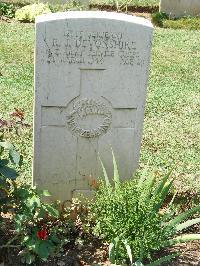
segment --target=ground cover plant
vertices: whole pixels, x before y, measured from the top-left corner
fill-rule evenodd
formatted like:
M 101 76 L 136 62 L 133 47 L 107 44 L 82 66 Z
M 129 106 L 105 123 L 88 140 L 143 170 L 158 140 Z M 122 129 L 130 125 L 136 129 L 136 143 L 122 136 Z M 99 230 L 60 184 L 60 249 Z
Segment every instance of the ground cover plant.
M 163 27 L 167 28 L 180 29 L 200 30 L 200 17 L 182 17 L 184 18 L 174 19 L 165 19 L 163 22 Z
M 176 19 L 172 19 L 166 14 L 162 12 L 157 12 L 152 14 L 152 20 L 153 24 L 160 27 L 178 29 L 183 29 L 196 30 L 200 30 L 200 17 L 194 17 L 188 16 Z

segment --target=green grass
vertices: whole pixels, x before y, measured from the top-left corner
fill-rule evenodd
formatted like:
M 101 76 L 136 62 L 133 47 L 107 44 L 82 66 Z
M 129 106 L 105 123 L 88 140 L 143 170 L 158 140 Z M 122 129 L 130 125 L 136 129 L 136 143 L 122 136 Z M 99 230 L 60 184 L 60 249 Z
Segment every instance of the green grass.
M 33 58 L 34 54 L 33 50 L 34 42 L 34 24 L 0 23 L 0 71 L 3 76 L 0 76 L 0 117 L 9 118 L 7 113 L 13 111 L 15 107 L 25 110 L 26 119 L 28 123 L 32 124 L 33 89 Z M 23 130 L 19 137 L 15 134 L 10 134 L 11 141 L 17 145 L 19 151 L 23 153 L 24 157 L 24 163 L 22 169 L 22 176 L 25 176 L 30 179 L 31 174 L 32 152 L 32 130 Z
M 154 32 L 152 59 L 145 116 L 142 148 L 141 153 L 140 165 L 142 166 L 149 161 L 150 166 L 157 168 L 167 168 L 176 167 L 175 171 L 180 190 L 184 190 L 188 188 L 192 190 L 196 189 L 200 191 L 200 185 L 198 185 L 200 177 L 199 167 L 200 155 L 200 111 L 199 107 L 200 101 L 200 56 L 199 52 L 200 48 L 200 31 L 196 31 L 165 29 L 156 28 Z M 34 36 L 34 24 L 22 24 L 14 23 L 0 23 L 0 72 L 3 74 L 0 77 L 0 116 L 4 117 L 16 107 L 24 110 L 26 115 L 27 121 L 32 124 L 33 90 L 33 58 Z M 22 131 L 20 137 L 13 134 L 9 135 L 10 139 L 24 155 L 24 164 L 22 168 L 22 177 L 25 181 L 30 180 L 31 172 L 32 150 L 32 129 L 27 129 Z
M 199 63 L 200 59 L 199 48 L 200 50 L 200 31 L 173 30 L 171 29 L 156 29 L 154 36 L 152 59 L 151 69 L 144 127 L 143 144 L 141 156 L 141 161 L 145 163 L 149 159 L 151 165 L 160 166 L 168 165 L 168 168 L 175 166 L 176 170 L 177 180 L 182 180 L 180 188 L 183 190 L 189 187 L 193 189 L 198 187 L 200 190 L 199 182 L 200 174 L 199 169 L 200 153 L 200 111 L 199 107 L 200 103 L 200 76 L 199 78 L 200 67 Z

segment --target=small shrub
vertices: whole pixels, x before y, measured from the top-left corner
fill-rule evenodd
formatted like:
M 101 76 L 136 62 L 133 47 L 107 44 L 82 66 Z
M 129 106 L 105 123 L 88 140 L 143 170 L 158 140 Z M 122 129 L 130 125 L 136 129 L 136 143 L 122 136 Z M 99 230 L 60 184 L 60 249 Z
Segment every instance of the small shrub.
M 179 215 L 174 217 L 173 204 L 169 203 L 163 210 L 161 207 L 173 184 L 173 178 L 170 177 L 170 173 L 163 177 L 161 181 L 157 183 L 154 175 L 147 177 L 145 173 L 141 178 L 122 183 L 120 181 L 116 162 L 113 158 L 114 166 L 114 179 L 115 187 L 111 186 L 104 166 L 102 165 L 104 171 L 105 183 L 102 182 L 95 195 L 95 201 L 90 202 L 91 214 L 91 219 L 95 222 L 94 233 L 111 243 L 118 236 L 123 240 L 125 240 L 130 247 L 135 261 L 140 260 L 141 264 L 146 259 L 151 259 L 153 251 L 181 242 L 185 242 L 200 238 L 200 234 L 191 234 L 180 236 L 176 236 L 184 229 L 192 225 L 200 222 L 200 217 L 189 221 L 182 222 L 193 214 L 200 212 L 200 206 L 197 206 Z M 127 253 L 123 245 L 119 252 L 118 257 L 119 261 L 127 258 Z
M 0 3 L 0 16 L 4 16 L 9 18 L 13 18 L 15 14 L 15 9 L 13 4 L 5 3 Z
M 25 6 L 17 10 L 15 14 L 15 18 L 20 21 L 34 22 L 36 16 L 44 14 L 51 13 L 51 11 L 48 4 L 39 3 L 41 4 L 37 4 L 29 5 Z
M 152 14 L 152 23 L 157 26 L 162 27 L 163 27 L 163 20 L 168 18 L 169 17 L 165 14 L 167 13 L 159 12 L 155 12 L 157 13 Z

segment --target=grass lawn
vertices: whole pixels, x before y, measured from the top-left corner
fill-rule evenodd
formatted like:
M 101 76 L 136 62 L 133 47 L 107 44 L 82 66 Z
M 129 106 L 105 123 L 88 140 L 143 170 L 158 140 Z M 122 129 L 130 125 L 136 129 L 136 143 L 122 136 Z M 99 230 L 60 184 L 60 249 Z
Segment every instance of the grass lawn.
M 193 191 L 195 189 L 200 192 L 200 185 L 198 185 L 200 178 L 199 166 L 200 156 L 200 112 L 199 108 L 200 100 L 200 52 L 200 31 L 176 30 L 155 28 L 154 35 L 148 95 L 145 116 L 142 148 L 141 153 L 140 165 L 142 166 L 149 161 L 150 166 L 157 168 L 171 169 L 174 166 L 177 177 L 178 188 L 182 190 L 189 188 Z M 24 110 L 26 115 L 26 121 L 32 124 L 33 90 L 33 71 L 34 24 L 6 23 L 2 22 L 0 25 L 0 71 L 2 75 L 0 77 L 0 117 L 6 118 L 8 113 L 12 111 L 16 107 Z M 20 136 L 13 134 L 8 134 L 8 136 L 18 149 L 24 156 L 24 163 L 21 170 L 21 180 L 30 181 L 32 156 L 32 129 L 26 129 L 22 131 Z

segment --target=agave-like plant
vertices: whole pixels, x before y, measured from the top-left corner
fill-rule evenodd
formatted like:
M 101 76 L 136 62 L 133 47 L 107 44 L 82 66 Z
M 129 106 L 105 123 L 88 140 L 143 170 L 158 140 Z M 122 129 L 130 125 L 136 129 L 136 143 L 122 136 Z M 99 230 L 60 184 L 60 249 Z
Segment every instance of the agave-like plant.
M 123 240 L 119 238 L 121 237 L 117 237 L 110 243 L 109 248 L 109 260 L 111 264 L 111 266 L 122 266 L 121 264 L 117 264 L 120 251 L 120 247 L 123 245 L 125 247 L 130 263 L 131 266 L 158 266 L 165 262 L 165 263 L 170 261 L 174 258 L 180 254 L 181 253 L 176 253 L 166 256 L 160 258 L 155 261 L 145 265 L 139 260 L 135 262 L 133 262 L 133 256 L 131 250 L 130 245 L 128 245 L 127 240 Z M 123 264 L 123 266 L 126 266 L 126 264 Z
M 193 225 L 200 223 L 200 218 L 196 218 L 187 220 L 192 214 L 200 213 L 200 205 L 194 207 L 182 213 L 175 216 L 170 210 L 171 206 L 174 206 L 172 201 L 168 206 L 168 212 L 161 213 L 162 207 L 165 200 L 171 189 L 173 184 L 174 178 L 171 178 L 172 172 L 171 171 L 161 179 L 156 186 L 156 177 L 154 176 L 148 175 L 148 166 L 143 172 L 141 176 L 137 181 L 137 190 L 139 193 L 138 206 L 143 203 L 143 205 L 145 201 L 150 207 L 148 211 L 149 218 L 153 217 L 158 214 L 162 215 L 162 226 L 164 231 L 167 232 L 166 237 L 166 241 L 162 242 L 160 248 L 169 247 L 177 244 L 191 241 L 196 240 L 200 240 L 200 234 L 184 234 L 180 235 L 181 231 Z M 124 246 L 127 252 L 131 265 L 138 266 L 142 266 L 142 263 L 145 257 L 143 255 L 143 248 L 141 243 L 140 259 L 133 262 L 133 258 L 130 247 L 126 241 L 117 237 L 111 243 L 109 249 L 109 257 L 112 264 L 116 265 L 118 258 L 118 256 L 120 245 Z M 101 164 L 105 181 L 107 187 L 111 188 L 107 193 L 112 193 L 117 191 L 120 187 L 120 178 L 116 160 L 113 150 L 112 150 L 114 173 L 113 179 L 114 181 L 114 187 L 112 188 L 112 186 L 105 168 L 103 163 L 100 158 Z M 164 262 L 166 262 L 177 256 L 177 254 L 173 254 L 162 258 L 147 265 L 148 266 L 153 266 L 160 265 Z

